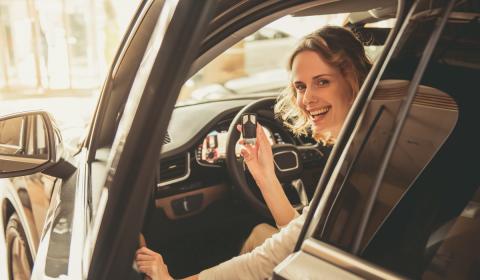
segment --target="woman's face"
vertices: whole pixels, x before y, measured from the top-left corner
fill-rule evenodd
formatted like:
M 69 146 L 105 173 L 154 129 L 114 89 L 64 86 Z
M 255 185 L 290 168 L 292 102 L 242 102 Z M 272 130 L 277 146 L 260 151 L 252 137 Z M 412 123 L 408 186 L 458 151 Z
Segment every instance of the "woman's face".
M 302 51 L 295 56 L 292 66 L 292 86 L 296 94 L 297 105 L 307 114 L 311 123 L 313 132 L 316 138 L 320 136 L 337 138 L 339 132 L 344 122 L 353 101 L 353 96 L 349 84 L 338 68 L 329 65 L 321 56 L 312 51 Z

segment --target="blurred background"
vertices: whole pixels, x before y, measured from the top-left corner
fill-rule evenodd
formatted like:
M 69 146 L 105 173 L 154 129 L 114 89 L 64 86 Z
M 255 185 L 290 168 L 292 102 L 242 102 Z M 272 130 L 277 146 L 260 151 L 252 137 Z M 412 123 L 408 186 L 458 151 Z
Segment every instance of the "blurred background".
M 0 115 L 5 115 L 13 112 L 42 109 L 51 112 L 59 123 L 65 137 L 80 137 L 77 132 L 83 128 L 91 117 L 98 94 L 117 49 L 123 34 L 136 10 L 139 0 L 0 0 Z
M 104 75 L 113 58 L 122 35 L 140 0 L 4 0 L 0 0 L 0 88 L 4 97 L 23 95 L 44 95 L 68 93 L 73 94 L 84 94 L 97 89 L 103 81 Z
M 106 75 L 112 62 L 124 33 L 141 0 L 0 0 L 0 116 L 15 112 L 30 110 L 45 110 L 54 115 L 66 143 L 78 143 L 84 136 Z M 348 14 L 331 15 L 295 18 L 290 16 L 283 17 L 241 40 L 199 71 L 186 82 L 181 91 L 177 105 L 200 102 L 213 99 L 233 97 L 240 95 L 268 92 L 278 92 L 286 86 L 288 75 L 285 69 L 286 58 L 300 37 L 326 24 L 343 25 Z

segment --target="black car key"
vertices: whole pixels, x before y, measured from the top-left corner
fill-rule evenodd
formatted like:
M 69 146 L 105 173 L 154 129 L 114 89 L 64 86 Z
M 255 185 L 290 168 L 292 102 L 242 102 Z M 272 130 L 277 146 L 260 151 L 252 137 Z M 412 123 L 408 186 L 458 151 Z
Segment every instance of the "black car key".
M 242 125 L 242 134 L 244 141 L 245 144 L 255 145 L 256 141 L 257 116 L 253 113 L 246 113 L 244 114 L 243 114 L 241 119 Z

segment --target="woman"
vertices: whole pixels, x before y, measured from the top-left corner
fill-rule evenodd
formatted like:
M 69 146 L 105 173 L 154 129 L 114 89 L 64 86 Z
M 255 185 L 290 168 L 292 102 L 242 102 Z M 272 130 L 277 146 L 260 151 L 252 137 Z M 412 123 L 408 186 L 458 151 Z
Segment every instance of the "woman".
M 279 98 L 275 107 L 276 113 L 295 134 L 306 134 L 310 131 L 316 140 L 332 145 L 339 133 L 359 89 L 369 70 L 371 65 L 365 54 L 363 46 L 349 30 L 339 27 L 327 26 L 303 38 L 290 57 L 288 64 L 291 80 L 288 87 Z M 289 202 L 275 174 L 272 152 L 270 145 L 262 128 L 258 125 L 256 146 L 244 145 L 241 152 L 250 171 L 260 189 L 280 231 L 264 241 L 261 245 L 248 252 L 188 278 L 189 279 L 262 279 L 270 277 L 274 267 L 292 252 L 305 219 L 307 207 L 300 216 Z M 160 254 L 143 247 L 137 251 L 136 260 L 139 269 L 153 279 L 172 279 Z M 267 231 L 267 236 L 276 230 Z M 256 235 L 255 229 L 251 237 Z

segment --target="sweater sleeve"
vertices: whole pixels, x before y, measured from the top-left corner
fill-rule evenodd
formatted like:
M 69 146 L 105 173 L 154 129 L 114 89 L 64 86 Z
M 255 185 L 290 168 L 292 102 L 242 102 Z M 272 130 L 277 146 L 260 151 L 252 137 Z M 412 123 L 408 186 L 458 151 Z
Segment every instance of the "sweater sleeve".
M 286 258 L 293 250 L 305 220 L 306 208 L 301 215 L 297 217 L 270 238 L 265 241 L 262 245 L 256 248 L 251 252 L 233 258 L 214 267 L 202 271 L 199 275 L 200 280 L 240 279 L 265 279 L 271 277 L 274 267 Z

